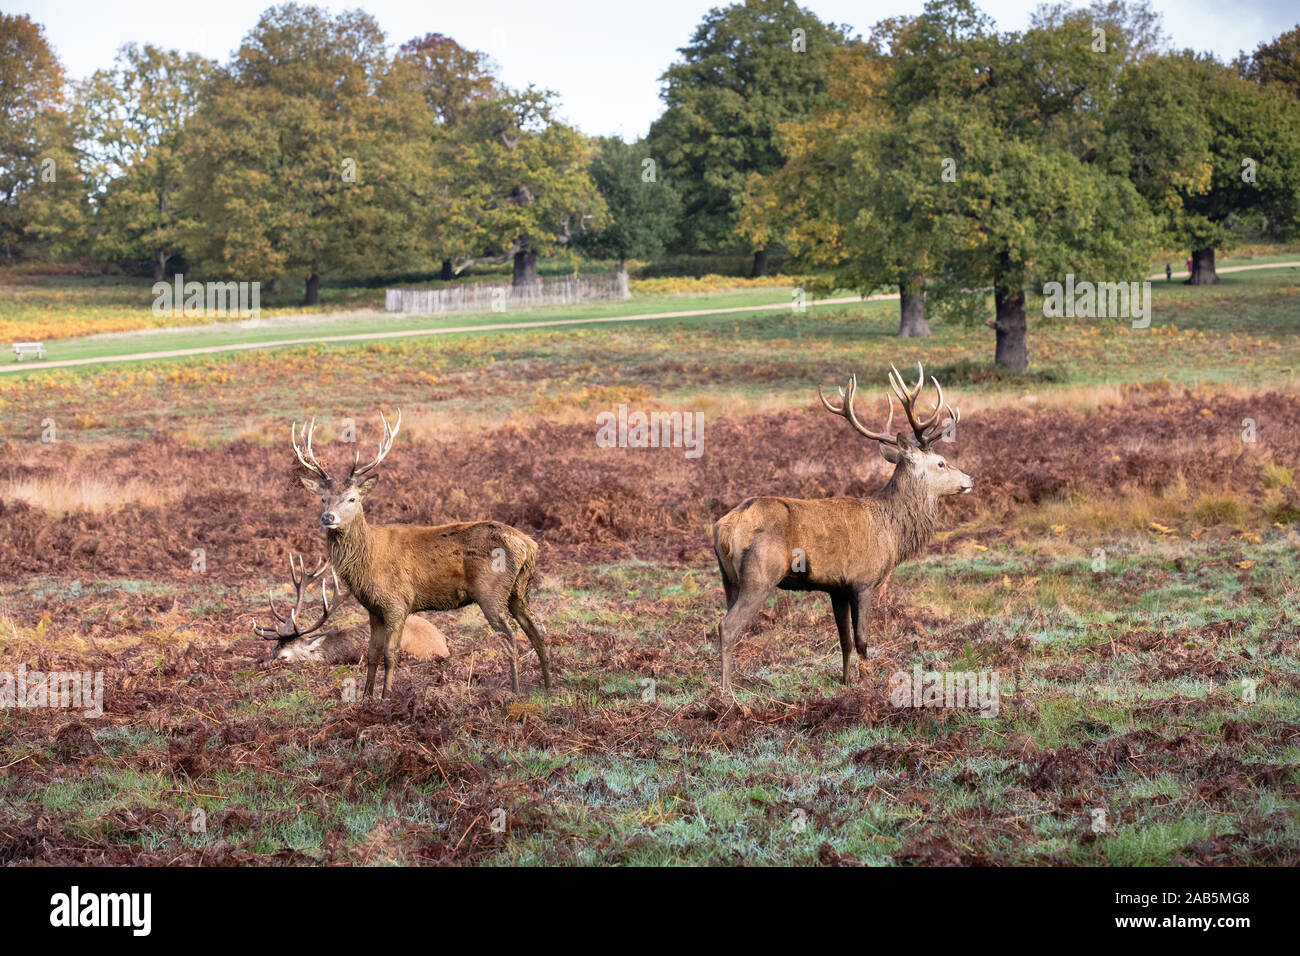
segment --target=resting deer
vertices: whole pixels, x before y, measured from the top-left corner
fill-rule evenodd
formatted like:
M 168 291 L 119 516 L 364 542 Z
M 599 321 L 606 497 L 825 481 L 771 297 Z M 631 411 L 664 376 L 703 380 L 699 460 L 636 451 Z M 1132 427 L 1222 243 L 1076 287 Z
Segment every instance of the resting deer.
M 818 388 L 823 407 L 846 418 L 861 435 L 877 443 L 882 455 L 896 467 L 887 485 L 873 497 L 808 500 L 782 497 L 751 497 L 714 524 L 714 546 L 722 574 L 728 609 L 718 629 L 724 690 L 730 690 L 734 647 L 737 639 L 775 589 L 824 591 L 830 595 L 843 657 L 843 683 L 849 684 L 852 648 L 866 656 L 869 619 L 873 598 L 897 564 L 916 555 L 934 533 L 940 497 L 972 491 L 973 480 L 930 450 L 933 441 L 958 422 L 961 416 L 945 402 L 938 381 L 930 377 L 938 395 L 932 413 L 918 419 L 914 404 L 924 385 L 924 370 L 918 362 L 918 382 L 910 389 L 893 366 L 888 382 L 907 415 L 913 434 L 889 434 L 894 404 L 888 396 L 889 418 L 883 431 L 874 432 L 860 424 L 853 407 L 857 377 L 850 376 L 841 407 L 833 406 Z
M 384 431 L 375 460 L 361 466 L 359 451 L 346 479 L 331 478 L 312 451 L 314 420 L 303 430 L 304 447 L 299 447 L 295 424 L 290 437 L 299 463 L 308 471 L 299 475 L 304 486 L 322 500 L 321 526 L 325 529 L 330 564 L 370 617 L 370 638 L 367 654 L 366 696 L 372 696 L 380 658 L 385 664 L 383 696 L 390 694 L 408 616 L 420 611 L 457 609 L 476 603 L 493 629 L 503 638 L 513 691 L 519 692 L 518 657 L 510 616 L 523 628 L 539 658 L 544 686 L 550 689 L 550 675 L 543 632 L 530 613 L 528 591 L 538 549 L 533 539 L 502 522 L 484 521 L 428 526 L 395 525 L 371 527 L 364 518 L 363 501 L 379 480 L 375 470 L 388 454 L 401 424 L 400 411 L 394 427 L 380 413 Z
M 269 627 L 253 624 L 254 632 L 265 639 L 277 641 L 266 662 L 341 664 L 363 660 L 367 634 L 364 625 L 320 630 L 336 606 L 340 588 L 337 577 L 333 573 L 335 604 L 332 603 L 323 577 L 329 565 L 326 560 L 310 575 L 306 574 L 303 560 L 290 555 L 290 572 L 295 591 L 295 602 L 287 616 L 279 613 L 272 597 L 269 608 L 277 623 Z M 403 629 L 401 651 L 419 659 L 445 658 L 449 656 L 445 635 L 431 623 L 419 616 L 409 616 Z M 315 623 L 305 627 L 299 619 L 309 588 L 321 580 L 322 614 Z

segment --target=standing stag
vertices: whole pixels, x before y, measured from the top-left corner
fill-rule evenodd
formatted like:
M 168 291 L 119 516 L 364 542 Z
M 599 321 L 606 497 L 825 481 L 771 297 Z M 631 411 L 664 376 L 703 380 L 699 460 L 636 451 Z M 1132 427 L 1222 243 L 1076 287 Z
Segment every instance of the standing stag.
M 253 624 L 254 633 L 275 643 L 266 662 L 340 664 L 354 664 L 363 659 L 369 628 L 359 625 L 321 630 L 337 604 L 337 599 L 341 589 L 336 575 L 332 573 L 335 602 L 331 601 L 324 575 L 329 566 L 326 560 L 308 576 L 303 560 L 290 555 L 290 575 L 295 591 L 295 602 L 287 615 L 280 614 L 271 598 L 270 609 L 276 623 L 270 626 Z M 401 652 L 419 659 L 444 658 L 449 656 L 445 636 L 430 622 L 416 615 L 407 618 L 402 634 Z M 308 591 L 317 581 L 321 582 L 322 613 L 315 623 L 306 626 L 300 618 Z
M 894 407 L 887 393 L 889 417 L 883 431 L 874 433 L 859 422 L 854 411 L 856 376 L 850 376 L 841 407 L 833 406 L 818 387 L 821 402 L 828 411 L 845 417 L 859 433 L 877 443 L 883 457 L 896 466 L 888 485 L 872 497 L 809 500 L 781 497 L 751 497 L 714 524 L 714 546 L 722 574 L 728 610 L 718 629 L 724 690 L 730 690 L 734 647 L 737 639 L 775 589 L 823 591 L 830 594 L 843 657 L 843 683 L 849 684 L 852 648 L 865 658 L 871 602 L 896 565 L 916 555 L 934 533 L 940 497 L 972 491 L 973 480 L 930 450 L 933 441 L 958 422 L 961 415 L 945 402 L 938 381 L 931 377 L 937 396 L 933 412 L 919 419 L 914 404 L 924 385 L 924 370 L 918 362 L 918 381 L 910 389 L 893 366 L 888 381 L 907 415 L 913 435 L 889 433 Z
M 543 632 L 530 613 L 528 591 L 538 549 L 534 540 L 511 527 L 491 520 L 431 526 L 394 525 L 371 527 L 364 518 L 363 501 L 379 480 L 373 472 L 389 453 L 401 423 L 400 410 L 394 427 L 381 415 L 383 434 L 375 460 L 361 466 L 359 451 L 347 477 L 339 481 L 328 474 L 312 451 L 314 420 L 304 429 L 302 449 L 294 425 L 290 437 L 299 463 L 308 471 L 299 475 L 304 486 L 322 500 L 321 524 L 325 530 L 330 564 L 370 616 L 370 638 L 367 654 L 366 696 L 372 696 L 379 660 L 385 661 L 383 696 L 390 694 L 399 657 L 404 626 L 410 614 L 428 610 L 451 610 L 477 603 L 490 625 L 503 639 L 513 691 L 519 692 L 517 647 L 508 617 L 513 617 L 525 631 L 540 661 L 544 687 L 550 689 L 550 675 Z

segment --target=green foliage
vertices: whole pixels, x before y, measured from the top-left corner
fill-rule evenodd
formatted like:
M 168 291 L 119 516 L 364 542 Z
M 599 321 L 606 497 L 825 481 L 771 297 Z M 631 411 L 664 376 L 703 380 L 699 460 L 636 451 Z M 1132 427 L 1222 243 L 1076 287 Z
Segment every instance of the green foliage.
M 427 107 L 408 63 L 389 59 L 382 33 L 372 17 L 354 10 L 333 18 L 319 8 L 288 4 L 268 9 L 229 64 L 217 72 L 187 136 L 184 157 L 190 175 L 184 199 L 200 226 L 189 237 L 199 257 L 223 273 L 265 277 L 404 268 L 421 260 L 421 218 L 430 184 L 423 172 L 432 167 Z
M 781 124 L 806 119 L 813 109 L 827 100 L 833 50 L 847 43 L 847 29 L 821 20 L 791 0 L 748 0 L 711 10 L 699 24 L 689 43 L 679 51 L 683 57 L 663 74 L 665 111 L 652 127 L 648 138 L 653 155 L 684 202 L 681 245 L 702 250 L 733 248 L 738 211 L 750 174 L 772 174 L 782 163 L 777 137 Z M 795 30 L 802 31 L 803 51 L 795 48 Z
M 590 254 L 613 257 L 621 262 L 629 258 L 649 258 L 659 255 L 674 235 L 681 206 L 680 199 L 670 185 L 660 181 L 653 166 L 646 166 L 648 151 L 643 141 L 628 145 L 615 136 L 599 139 L 591 165 L 590 176 L 604 200 L 608 213 L 607 223 L 603 229 L 589 233 L 581 240 L 580 247 Z
M 105 258 L 152 258 L 155 262 L 154 279 L 162 278 L 166 259 L 180 248 L 184 231 L 196 227 L 179 200 L 186 174 L 184 145 L 187 121 L 198 107 L 200 90 L 216 65 L 197 55 L 127 44 L 119 51 L 114 69 L 98 71 L 76 91 L 92 181 L 97 184 L 96 251 Z
M 1274 85 L 1282 87 L 1294 96 L 1300 97 L 1300 24 L 1293 29 L 1276 37 L 1273 41 L 1261 43 L 1250 56 L 1243 54 L 1234 62 L 1241 75 L 1264 85 Z
M 0 12 L 0 254 L 11 260 L 32 247 L 37 236 L 32 228 L 59 208 L 84 214 L 84 204 L 77 201 L 75 185 L 70 194 L 68 187 L 77 181 L 78 158 L 65 97 L 64 69 L 45 38 L 43 28 L 26 15 L 12 15 Z
M 585 229 L 601 227 L 605 216 L 604 202 L 588 174 L 590 146 L 576 129 L 554 119 L 555 93 L 530 86 L 521 92 L 501 88 L 478 108 L 468 123 L 468 135 L 457 149 L 469 187 L 462 204 L 474 243 L 489 253 L 508 258 L 518 253 L 547 253 L 572 241 Z

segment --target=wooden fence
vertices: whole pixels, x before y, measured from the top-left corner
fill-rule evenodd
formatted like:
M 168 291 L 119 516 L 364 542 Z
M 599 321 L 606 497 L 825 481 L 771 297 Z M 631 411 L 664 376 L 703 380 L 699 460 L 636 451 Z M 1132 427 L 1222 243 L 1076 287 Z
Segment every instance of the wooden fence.
M 465 283 L 430 289 L 386 289 L 385 311 L 425 315 L 470 312 L 504 312 L 516 308 L 571 304 L 595 301 L 616 301 L 630 298 L 626 273 L 595 277 L 576 275 L 553 277 L 541 277 L 536 285 L 515 290 L 510 283 Z

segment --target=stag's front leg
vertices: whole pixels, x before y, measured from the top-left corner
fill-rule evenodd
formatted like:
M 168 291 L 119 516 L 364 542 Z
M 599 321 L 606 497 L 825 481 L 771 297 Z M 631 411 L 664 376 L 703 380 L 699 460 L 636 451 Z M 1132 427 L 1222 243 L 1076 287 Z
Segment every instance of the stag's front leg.
M 401 640 L 406 614 L 402 612 L 395 612 L 389 618 L 387 624 L 387 638 L 383 651 L 385 674 L 383 695 L 385 699 L 392 691 L 394 676 L 400 661 L 401 651 Z
M 831 592 L 831 598 L 842 654 L 843 669 L 842 683 L 846 685 L 851 684 L 851 674 L 850 663 L 854 644 L 851 620 L 852 597 L 847 593 Z
M 373 697 L 378 665 L 387 645 L 388 630 L 381 615 L 370 613 L 370 639 L 367 651 L 367 676 L 364 694 L 368 697 Z

